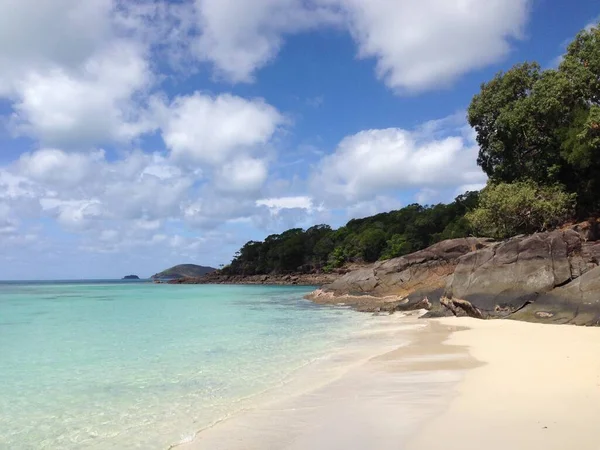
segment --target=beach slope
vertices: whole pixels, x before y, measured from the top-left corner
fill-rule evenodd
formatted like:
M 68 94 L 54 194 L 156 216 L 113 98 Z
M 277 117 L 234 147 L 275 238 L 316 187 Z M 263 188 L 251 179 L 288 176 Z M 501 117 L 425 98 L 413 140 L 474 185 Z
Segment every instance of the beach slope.
M 600 329 L 558 325 L 553 326 L 512 321 L 480 321 L 468 318 L 439 319 L 442 324 L 451 327 L 468 327 L 468 330 L 452 333 L 446 344 L 467 346 L 471 355 L 485 364 L 468 372 L 458 387 L 458 393 L 447 410 L 420 430 L 408 445 L 408 450 L 462 449 L 511 450 L 559 449 L 598 450 L 600 446 L 598 427 L 600 423 Z

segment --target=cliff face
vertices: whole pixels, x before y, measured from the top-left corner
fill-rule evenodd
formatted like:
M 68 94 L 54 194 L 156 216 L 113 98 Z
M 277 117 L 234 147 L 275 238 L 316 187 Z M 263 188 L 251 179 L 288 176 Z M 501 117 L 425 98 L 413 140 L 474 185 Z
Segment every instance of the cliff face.
M 444 241 L 420 252 L 376 264 L 347 274 L 312 294 L 309 298 L 322 303 L 346 303 L 363 310 L 386 310 L 390 311 L 423 308 L 429 309 L 429 316 L 450 315 L 469 315 L 482 318 L 509 318 L 542 322 L 600 325 L 600 244 L 590 233 L 575 229 L 536 234 L 529 236 L 520 236 L 501 242 L 470 238 Z

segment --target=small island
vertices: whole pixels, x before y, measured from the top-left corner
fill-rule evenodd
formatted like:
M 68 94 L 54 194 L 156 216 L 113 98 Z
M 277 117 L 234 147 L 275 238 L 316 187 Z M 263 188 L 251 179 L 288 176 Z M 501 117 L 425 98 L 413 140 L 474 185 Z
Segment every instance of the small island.
M 124 280 L 138 280 L 140 279 L 139 276 L 135 275 L 127 275 L 122 278 Z

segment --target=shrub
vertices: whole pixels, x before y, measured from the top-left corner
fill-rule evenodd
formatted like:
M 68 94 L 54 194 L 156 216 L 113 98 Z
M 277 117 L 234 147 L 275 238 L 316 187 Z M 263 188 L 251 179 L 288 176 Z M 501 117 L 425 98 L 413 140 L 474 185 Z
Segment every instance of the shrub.
M 477 235 L 501 239 L 524 233 L 530 233 L 549 230 L 565 222 L 574 215 L 574 210 L 576 195 L 567 193 L 558 185 L 548 186 L 540 186 L 531 181 L 520 181 L 522 182 L 490 184 L 480 193 L 479 207 L 467 213 L 466 217 Z

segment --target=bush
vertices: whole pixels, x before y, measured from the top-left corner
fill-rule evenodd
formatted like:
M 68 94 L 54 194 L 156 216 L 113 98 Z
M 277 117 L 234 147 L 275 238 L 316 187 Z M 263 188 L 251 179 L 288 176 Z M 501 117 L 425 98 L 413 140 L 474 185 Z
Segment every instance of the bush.
M 490 184 L 481 192 L 479 200 L 479 207 L 467 213 L 466 217 L 477 235 L 501 239 L 510 237 L 519 234 L 527 234 L 552 229 L 568 220 L 574 213 L 576 195 L 567 193 L 558 185 L 550 186 L 540 186 L 530 180 L 521 182 Z
M 386 246 L 380 258 L 381 260 L 385 260 L 394 258 L 402 256 L 411 253 L 412 249 L 410 244 L 407 240 L 405 236 L 400 234 L 392 235 L 392 238 L 387 241 Z

